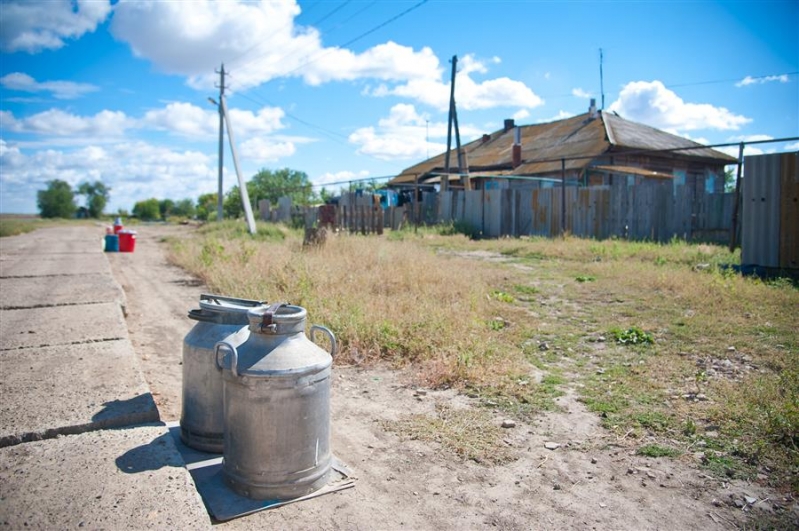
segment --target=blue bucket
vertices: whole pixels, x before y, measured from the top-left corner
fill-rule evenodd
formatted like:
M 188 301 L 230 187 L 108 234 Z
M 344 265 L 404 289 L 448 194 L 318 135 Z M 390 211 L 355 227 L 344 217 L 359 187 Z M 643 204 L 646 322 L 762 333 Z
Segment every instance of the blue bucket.
M 118 235 L 114 234 L 106 234 L 105 237 L 105 252 L 119 252 L 119 239 Z

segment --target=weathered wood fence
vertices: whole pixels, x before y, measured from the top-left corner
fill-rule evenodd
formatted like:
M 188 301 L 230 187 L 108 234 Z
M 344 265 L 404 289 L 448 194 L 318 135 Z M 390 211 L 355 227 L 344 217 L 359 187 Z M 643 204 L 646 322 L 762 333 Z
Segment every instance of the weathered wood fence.
M 734 194 L 695 194 L 691 188 L 668 181 L 649 182 L 633 186 L 625 185 L 530 189 L 526 190 L 504 189 L 424 193 L 420 201 L 402 206 L 382 209 L 371 196 L 357 197 L 353 194 L 345 194 L 339 204 L 307 208 L 301 211 L 306 227 L 325 223 L 341 230 L 364 233 L 382 233 L 384 225 L 396 230 L 407 224 L 457 223 L 473 234 L 490 237 L 534 235 L 548 237 L 557 236 L 564 232 L 583 237 L 601 239 L 612 237 L 665 242 L 673 238 L 723 242 L 729 241 Z M 288 209 L 296 215 L 300 215 L 300 210 Z

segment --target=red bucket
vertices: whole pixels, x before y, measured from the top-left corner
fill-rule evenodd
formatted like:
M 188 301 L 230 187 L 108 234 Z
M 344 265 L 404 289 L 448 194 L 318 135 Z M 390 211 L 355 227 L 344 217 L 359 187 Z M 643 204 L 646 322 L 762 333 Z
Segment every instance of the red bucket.
M 136 231 L 127 230 L 123 230 L 118 233 L 119 241 L 119 252 L 134 252 L 135 248 L 136 238 Z

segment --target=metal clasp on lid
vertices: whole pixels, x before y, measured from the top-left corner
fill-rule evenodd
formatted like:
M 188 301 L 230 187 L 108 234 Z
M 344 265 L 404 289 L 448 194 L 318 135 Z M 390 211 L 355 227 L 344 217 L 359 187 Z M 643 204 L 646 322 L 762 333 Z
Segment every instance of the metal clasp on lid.
M 274 316 L 281 307 L 289 305 L 287 302 L 280 302 L 272 304 L 264 311 L 260 325 L 260 331 L 263 333 L 269 333 L 274 334 L 277 330 L 277 323 L 273 323 Z

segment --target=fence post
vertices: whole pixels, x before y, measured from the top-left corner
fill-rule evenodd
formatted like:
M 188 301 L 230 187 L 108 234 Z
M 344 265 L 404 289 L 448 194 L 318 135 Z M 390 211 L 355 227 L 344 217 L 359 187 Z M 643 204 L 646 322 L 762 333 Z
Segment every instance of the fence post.
M 736 183 L 732 219 L 731 234 L 729 247 L 729 251 L 733 252 L 737 243 L 737 230 L 739 210 L 741 181 L 743 158 L 745 143 L 742 141 L 739 146 L 739 150 Z
M 565 228 L 566 206 L 566 179 L 565 158 L 561 158 L 561 179 L 561 208 L 560 231 L 560 236 L 563 237 L 565 236 Z

